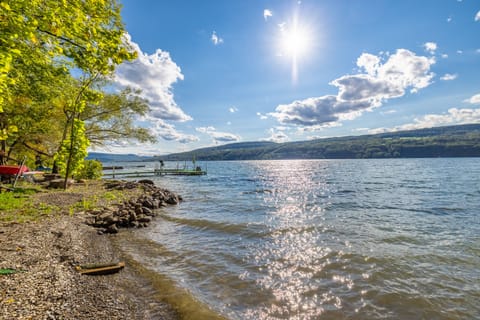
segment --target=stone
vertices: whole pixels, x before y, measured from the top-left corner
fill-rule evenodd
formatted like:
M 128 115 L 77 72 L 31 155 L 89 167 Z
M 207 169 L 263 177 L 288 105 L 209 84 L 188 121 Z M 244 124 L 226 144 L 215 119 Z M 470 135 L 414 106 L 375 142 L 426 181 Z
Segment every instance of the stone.
M 153 202 L 153 199 L 149 198 L 148 198 L 144 200 L 143 200 L 142 204 L 144 208 L 145 207 L 150 209 L 154 209 L 155 206 Z
M 108 226 L 114 223 L 114 217 L 112 212 L 107 211 L 97 216 L 96 222 L 103 224 L 104 226 Z
M 154 216 L 154 214 L 153 210 L 149 209 L 151 208 L 144 207 L 142 208 L 143 214 L 144 214 L 148 216 Z
M 137 221 L 141 223 L 150 223 L 151 221 L 151 217 L 143 215 L 141 215 L 137 217 Z
M 177 205 L 179 202 L 177 197 L 173 194 L 171 194 L 166 200 L 165 202 L 168 204 L 175 205 Z
M 119 230 L 118 229 L 116 225 L 114 224 L 113 224 L 109 226 L 106 230 L 107 233 L 114 234 L 118 233 Z
M 64 188 L 65 180 L 63 179 L 55 179 L 48 182 L 47 188 L 51 188 L 58 189 Z M 72 179 L 68 179 L 67 182 L 67 188 L 71 186 L 74 182 Z
M 144 180 L 139 180 L 138 183 L 148 185 L 155 185 L 153 181 L 149 179 L 142 179 Z

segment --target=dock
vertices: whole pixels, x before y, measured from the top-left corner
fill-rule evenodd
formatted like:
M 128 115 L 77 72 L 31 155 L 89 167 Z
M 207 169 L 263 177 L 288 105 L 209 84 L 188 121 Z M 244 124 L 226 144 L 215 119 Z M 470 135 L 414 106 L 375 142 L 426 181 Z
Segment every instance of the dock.
M 111 172 L 102 174 L 104 178 L 111 178 L 115 179 L 115 178 L 138 177 L 161 176 L 172 175 L 191 176 L 195 176 L 206 175 L 207 172 L 198 168 L 194 170 L 184 169 L 158 169 L 139 171 Z

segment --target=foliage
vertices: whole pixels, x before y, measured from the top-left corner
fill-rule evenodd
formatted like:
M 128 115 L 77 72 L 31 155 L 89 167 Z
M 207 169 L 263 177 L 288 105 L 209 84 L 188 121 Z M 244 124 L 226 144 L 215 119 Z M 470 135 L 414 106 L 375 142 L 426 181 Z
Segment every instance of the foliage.
M 80 169 L 77 175 L 77 178 L 82 179 L 87 179 L 94 180 L 99 179 L 103 176 L 102 169 L 102 163 L 96 160 L 84 160 L 84 162 L 81 171 Z
M 55 156 L 55 160 L 62 174 L 68 177 L 70 172 L 73 176 L 81 171 L 83 167 L 85 158 L 88 154 L 87 149 L 89 145 L 89 142 L 85 135 L 85 131 L 84 122 L 77 119 L 73 119 L 72 131 L 72 135 L 64 140 L 59 151 Z
M 105 94 L 97 104 L 88 103 L 80 118 L 85 121 L 86 127 L 86 134 L 93 145 L 102 145 L 107 141 L 113 141 L 121 139 L 135 139 L 141 142 L 147 142 L 145 141 L 155 142 L 155 137 L 150 134 L 149 131 L 143 128 L 138 128 L 134 126 L 134 120 L 136 116 L 145 116 L 150 109 L 146 100 L 140 97 L 140 91 L 127 88 L 118 93 L 114 94 Z
M 104 95 L 106 81 L 119 63 L 136 58 L 136 53 L 124 36 L 126 30 L 121 20 L 119 0 L 0 0 L 0 163 L 12 156 L 19 160 L 27 155 L 30 167 L 37 154 L 52 159 L 55 153 L 66 176 L 77 172 L 81 166 L 80 156 L 84 156 L 91 136 L 94 144 L 101 144 L 108 138 L 130 138 L 152 142 L 153 138 L 145 129 L 135 128 L 132 120 L 137 114 L 144 115 L 148 110 L 147 103 L 139 98 L 137 93 L 129 92 Z

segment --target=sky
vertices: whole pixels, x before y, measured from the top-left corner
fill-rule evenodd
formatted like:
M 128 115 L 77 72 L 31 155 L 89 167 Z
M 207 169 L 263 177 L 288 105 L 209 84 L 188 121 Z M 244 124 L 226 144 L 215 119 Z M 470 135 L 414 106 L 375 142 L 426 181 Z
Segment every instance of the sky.
M 125 39 L 138 52 L 138 58 L 117 68 L 114 79 L 119 88 L 129 86 L 140 89 L 152 108 L 147 116 L 137 119 L 137 125 L 148 128 L 159 140 L 154 144 L 142 144 L 132 141 L 113 141 L 107 149 L 92 150 L 116 153 L 133 153 L 147 155 L 161 155 L 236 142 L 259 141 L 282 142 L 367 134 L 438 126 L 480 122 L 480 0 L 300 0 L 174 0 L 121 0 L 122 16 L 127 32 Z

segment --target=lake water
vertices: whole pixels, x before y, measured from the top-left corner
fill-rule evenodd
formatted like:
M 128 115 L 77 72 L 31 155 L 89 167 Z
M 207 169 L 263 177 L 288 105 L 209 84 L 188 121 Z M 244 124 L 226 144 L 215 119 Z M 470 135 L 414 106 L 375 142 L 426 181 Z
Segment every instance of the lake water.
M 200 163 L 209 170 L 207 175 L 190 177 L 174 176 L 153 178 L 156 184 L 181 194 L 185 200 L 179 205 L 164 209 L 151 226 L 118 236 L 119 244 L 131 261 L 141 265 L 141 271 L 150 278 L 156 289 L 155 296 L 173 304 L 185 319 L 211 319 L 217 317 L 231 319 L 480 319 L 480 158 L 456 159 L 311 160 L 214 162 Z M 147 169 L 156 165 L 147 162 Z

